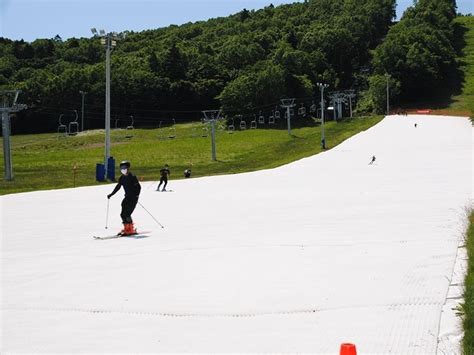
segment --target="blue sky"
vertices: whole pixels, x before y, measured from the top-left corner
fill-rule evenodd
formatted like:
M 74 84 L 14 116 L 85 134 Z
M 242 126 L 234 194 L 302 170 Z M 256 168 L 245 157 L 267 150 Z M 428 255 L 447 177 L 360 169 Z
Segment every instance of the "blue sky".
M 72 37 L 90 37 L 90 27 L 103 28 L 108 31 L 120 32 L 126 30 L 138 31 L 163 27 L 172 24 L 180 24 L 233 14 L 245 8 L 250 9 L 262 8 L 271 3 L 275 5 L 294 2 L 294 0 L 0 0 L 0 37 L 6 37 L 12 39 L 23 39 L 27 41 L 32 41 L 37 38 L 53 38 L 57 33 L 64 39 Z M 474 0 L 457 0 L 458 11 L 464 13 L 474 13 Z M 412 4 L 413 0 L 398 0 L 397 16 L 400 16 L 406 8 Z

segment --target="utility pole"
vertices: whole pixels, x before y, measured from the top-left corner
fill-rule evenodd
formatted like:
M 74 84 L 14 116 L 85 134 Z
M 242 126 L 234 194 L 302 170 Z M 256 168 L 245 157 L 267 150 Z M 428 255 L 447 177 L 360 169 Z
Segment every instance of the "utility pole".
M 117 44 L 117 40 L 121 39 L 116 32 L 107 33 L 107 35 L 103 29 L 99 30 L 100 34 L 98 34 L 96 29 L 92 27 L 91 31 L 94 36 L 98 35 L 101 37 L 100 42 L 105 47 L 106 51 L 106 91 L 105 114 L 105 176 L 108 177 L 108 161 L 110 157 L 110 92 L 110 58 L 111 52 L 116 45 Z
M 281 99 L 281 107 L 287 109 L 287 119 L 288 133 L 291 137 L 291 112 L 290 108 L 294 107 L 294 98 L 288 98 L 286 99 Z
M 387 72 L 385 75 L 386 79 L 386 96 L 387 104 L 386 113 L 388 116 L 390 111 L 389 108 L 389 82 L 390 76 Z
M 326 149 L 325 140 L 324 121 L 324 89 L 329 87 L 328 86 L 330 85 L 322 83 L 317 83 L 317 85 L 320 89 L 321 93 L 321 126 L 322 134 L 321 143 L 321 147 L 322 149 Z
M 8 181 L 13 180 L 13 172 L 11 150 L 11 145 L 10 138 L 11 132 L 10 113 L 19 111 L 27 108 L 27 106 L 23 104 L 17 104 L 18 95 L 22 90 L 2 90 L 0 93 L 1 100 L 0 105 L 0 111 L 2 114 L 2 127 L 3 143 L 4 165 L 5 170 L 4 175 L 4 179 Z
M 88 93 L 84 91 L 79 91 L 79 92 L 82 96 L 82 104 L 81 121 L 81 128 L 83 132 L 84 130 L 84 112 L 85 96 Z
M 212 135 L 212 143 L 211 141 L 212 149 L 212 160 L 214 161 L 218 160 L 216 158 L 216 122 L 220 119 L 221 111 L 222 110 L 207 110 L 202 112 L 204 115 L 204 120 L 205 122 L 209 122 L 211 123 Z

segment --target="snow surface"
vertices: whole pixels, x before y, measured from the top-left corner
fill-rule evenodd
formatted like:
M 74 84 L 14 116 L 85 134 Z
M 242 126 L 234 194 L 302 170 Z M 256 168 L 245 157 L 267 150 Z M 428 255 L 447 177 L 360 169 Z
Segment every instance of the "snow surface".
M 111 198 L 109 231 L 104 230 L 107 198 L 114 185 L 8 195 L 2 197 L 1 276 L 1 353 L 42 352 L 72 353 L 205 352 L 304 352 L 337 354 L 342 342 L 354 342 L 360 354 L 374 353 L 427 354 L 459 352 L 459 321 L 447 300 L 457 254 L 464 232 L 467 208 L 472 204 L 472 125 L 467 119 L 435 116 L 389 116 L 376 126 L 349 139 L 332 150 L 279 168 L 251 173 L 170 182 L 171 193 L 155 193 L 156 184 L 144 183 L 140 201 L 166 228 L 161 230 L 140 205 L 133 214 L 139 229 L 150 232 L 149 237 L 94 240 L 92 235 L 109 235 L 120 228 L 120 195 Z M 374 165 L 368 165 L 373 154 L 377 159 Z

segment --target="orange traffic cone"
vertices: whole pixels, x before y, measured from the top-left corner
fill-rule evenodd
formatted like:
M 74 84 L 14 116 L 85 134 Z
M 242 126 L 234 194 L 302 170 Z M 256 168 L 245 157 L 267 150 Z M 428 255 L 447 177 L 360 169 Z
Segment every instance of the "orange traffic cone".
M 340 349 L 340 355 L 357 355 L 356 347 L 354 344 L 348 343 L 342 343 Z

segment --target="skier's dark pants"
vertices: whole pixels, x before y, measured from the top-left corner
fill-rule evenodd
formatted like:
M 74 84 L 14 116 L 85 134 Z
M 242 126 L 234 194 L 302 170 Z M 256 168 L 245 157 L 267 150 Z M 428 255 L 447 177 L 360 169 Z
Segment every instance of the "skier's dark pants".
M 131 216 L 138 202 L 138 199 L 124 198 L 121 205 L 122 206 L 122 210 L 120 215 L 124 224 L 127 223 L 131 223 L 133 222 Z
M 161 177 L 160 182 L 158 186 L 157 190 L 159 190 L 163 182 L 164 182 L 163 190 L 164 188 L 165 190 L 167 185 L 168 179 L 167 177 Z

